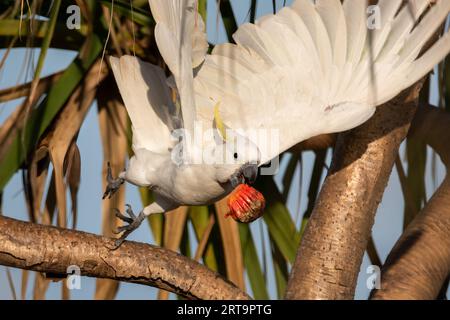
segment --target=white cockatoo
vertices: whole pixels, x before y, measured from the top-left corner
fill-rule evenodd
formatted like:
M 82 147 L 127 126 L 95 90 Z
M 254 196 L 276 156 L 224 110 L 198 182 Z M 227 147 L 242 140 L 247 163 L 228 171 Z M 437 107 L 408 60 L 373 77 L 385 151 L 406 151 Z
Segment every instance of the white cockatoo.
M 254 24 L 244 23 L 233 36 L 235 44 L 224 44 L 216 46 L 211 54 L 206 54 L 208 48 L 203 20 L 196 12 L 196 0 L 149 0 L 152 13 L 156 21 L 155 36 L 159 50 L 173 76 L 167 79 L 162 69 L 130 56 L 111 58 L 111 65 L 127 110 L 132 122 L 134 155 L 131 159 L 128 168 L 114 180 L 108 173 L 109 183 L 104 196 L 112 195 L 124 181 L 151 188 L 155 195 L 155 201 L 135 216 L 129 206 L 126 217 L 117 211 L 117 216 L 129 224 L 118 229 L 123 233 L 117 245 L 149 215 L 174 209 L 179 206 L 209 204 L 229 194 L 238 184 L 255 179 L 258 167 L 300 142 L 317 135 L 344 131 L 360 125 L 373 115 L 377 106 L 391 99 L 429 73 L 450 51 L 450 37 L 448 32 L 430 48 L 420 55 L 424 46 L 446 19 L 450 11 L 450 0 L 412 0 L 402 8 L 402 0 L 380 0 L 376 6 L 370 8 L 366 0 L 307 0 L 297 0 L 289 7 L 285 7 L 276 14 L 264 16 Z M 249 129 L 276 130 L 278 138 L 277 148 L 262 148 L 260 144 L 244 132 Z M 227 158 L 226 162 L 198 163 L 192 160 L 199 154 L 206 154 L 217 160 Z M 189 138 L 198 131 L 203 133 L 212 128 L 214 139 L 197 141 Z M 184 129 L 182 148 L 173 132 Z M 174 150 L 184 155 L 181 163 L 174 159 Z M 175 100 L 171 95 L 171 88 L 178 92 Z M 229 138 L 230 131 L 241 143 Z

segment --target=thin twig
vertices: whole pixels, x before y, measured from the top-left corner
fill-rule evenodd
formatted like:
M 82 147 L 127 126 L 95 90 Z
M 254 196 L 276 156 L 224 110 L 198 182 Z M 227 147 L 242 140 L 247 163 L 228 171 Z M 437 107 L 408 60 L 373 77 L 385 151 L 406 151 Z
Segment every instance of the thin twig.
M 100 63 L 100 66 L 97 78 L 97 84 L 99 81 L 100 77 L 105 54 L 111 31 L 112 22 L 112 18 L 114 14 L 114 0 L 112 0 L 111 5 L 111 12 L 109 24 L 108 32 L 106 40 L 104 46 Z

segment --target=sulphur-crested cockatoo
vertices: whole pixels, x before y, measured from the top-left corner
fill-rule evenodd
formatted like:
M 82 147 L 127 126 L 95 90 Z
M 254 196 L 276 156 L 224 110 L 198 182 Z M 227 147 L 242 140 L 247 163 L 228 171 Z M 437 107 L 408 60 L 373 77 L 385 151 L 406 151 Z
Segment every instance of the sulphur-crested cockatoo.
M 233 36 L 236 44 L 217 45 L 210 56 L 206 54 L 207 45 L 203 22 L 195 10 L 195 0 L 150 0 L 150 7 L 156 22 L 155 34 L 158 47 L 173 76 L 168 81 L 161 69 L 130 56 L 111 60 L 111 65 L 133 126 L 133 149 L 135 153 L 127 169 L 115 181 L 109 173 L 109 184 L 105 195 L 110 195 L 125 181 L 153 189 L 157 201 L 142 210 L 137 218 L 128 208 L 129 217 L 117 214 L 123 220 L 130 224 L 118 230 L 124 231 L 119 243 L 149 215 L 173 209 L 181 205 L 195 205 L 211 203 L 230 193 L 236 184 L 255 178 L 256 167 L 270 160 L 299 142 L 317 135 L 344 131 L 360 125 L 372 116 L 377 106 L 393 98 L 431 71 L 450 52 L 450 35 L 446 34 L 419 56 L 425 44 L 445 20 L 450 11 L 450 0 L 413 0 L 401 8 L 403 0 L 380 0 L 375 7 L 369 7 L 366 0 L 319 0 L 295 0 L 292 6 L 281 9 L 277 14 L 265 16 L 254 24 L 243 24 Z M 203 129 L 216 128 L 221 139 L 198 143 L 184 143 L 181 149 L 185 161 L 181 165 L 172 159 L 178 142 L 171 138 L 171 131 L 184 128 L 188 136 L 194 134 L 196 124 L 200 124 Z M 276 130 L 278 138 L 277 148 L 260 148 L 258 142 L 243 133 L 248 129 Z M 206 150 L 218 157 L 233 155 L 234 163 L 206 164 L 192 162 L 193 156 Z M 224 132 L 224 128 L 241 132 L 239 136 L 245 143 L 231 143 Z M 169 86 L 178 92 L 176 103 L 172 102 Z
M 103 198 L 111 196 L 124 181 L 151 189 L 155 197 L 155 202 L 146 207 L 136 216 L 129 205 L 127 211 L 129 218 L 116 211 L 116 216 L 129 224 L 118 229 L 123 235 L 116 241 L 116 245 L 120 245 L 128 234 L 138 227 L 146 216 L 175 209 L 181 205 L 201 205 L 215 202 L 231 192 L 241 182 L 254 181 L 257 175 L 260 153 L 256 145 L 236 132 L 232 143 L 224 140 L 225 130 L 220 131 L 222 123 L 203 118 L 196 113 L 194 92 L 193 69 L 203 62 L 208 47 L 203 22 L 197 13 L 194 0 L 150 0 L 150 7 L 157 24 L 155 28 L 155 37 L 160 51 L 173 76 L 170 80 L 166 79 L 163 69 L 130 56 L 110 59 L 111 67 L 132 123 L 133 147 L 134 155 L 130 160 L 128 167 L 116 180 L 112 178 L 111 169 L 108 168 L 108 184 Z M 175 82 L 178 97 L 174 103 L 170 88 Z

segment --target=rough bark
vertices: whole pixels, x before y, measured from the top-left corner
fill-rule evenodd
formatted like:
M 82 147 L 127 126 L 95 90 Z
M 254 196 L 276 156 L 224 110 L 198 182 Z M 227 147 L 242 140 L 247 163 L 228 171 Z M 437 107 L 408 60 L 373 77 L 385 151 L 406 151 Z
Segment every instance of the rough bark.
M 286 299 L 353 299 L 357 278 L 364 253 L 370 236 L 375 214 L 390 176 L 398 149 L 406 135 L 415 112 L 420 85 L 416 85 L 395 99 L 380 107 L 371 119 L 360 127 L 338 135 L 331 168 L 322 188 L 301 242 L 288 284 L 286 295 Z
M 439 188 L 421 212 L 408 227 L 397 242 L 387 259 L 381 273 L 381 289 L 372 291 L 372 299 L 436 299 L 443 285 L 450 273 L 450 177 L 447 171 L 447 175 Z M 436 108 L 421 108 L 414 121 L 412 132 L 413 138 L 420 139 L 436 151 L 448 169 L 450 165 L 450 150 L 448 146 L 450 139 L 450 114 Z
M 113 250 L 109 249 L 113 246 L 113 239 L 82 232 L 35 224 L 4 217 L 0 217 L 0 264 L 7 266 L 47 273 L 65 275 L 68 266 L 75 265 L 79 267 L 83 276 L 106 278 L 158 287 L 192 299 L 249 299 L 248 295 L 220 276 L 198 263 L 172 251 L 146 244 L 126 241 L 120 248 Z

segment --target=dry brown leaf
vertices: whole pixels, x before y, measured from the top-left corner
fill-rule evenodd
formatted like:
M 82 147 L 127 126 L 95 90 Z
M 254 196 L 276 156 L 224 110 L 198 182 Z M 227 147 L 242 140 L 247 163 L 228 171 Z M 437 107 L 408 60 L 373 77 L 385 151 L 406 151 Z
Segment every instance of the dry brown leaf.
M 17 300 L 17 297 L 15 288 L 11 273 L 9 268 L 5 268 L 6 272 L 7 278 L 11 293 L 12 297 L 13 300 Z
M 30 222 L 50 224 L 51 220 L 48 212 L 43 216 L 47 218 L 42 220 L 42 216 L 40 213 L 40 205 L 41 205 L 48 173 L 49 160 L 47 152 L 44 148 L 39 148 L 35 152 L 27 170 L 23 178 L 26 179 L 23 183 Z M 45 293 L 47 289 L 48 285 L 43 275 L 36 273 L 35 283 L 33 297 L 37 300 L 41 300 L 45 298 Z M 27 286 L 28 286 L 29 271 L 23 269 L 22 273 L 21 286 L 21 298 L 25 300 Z M 47 198 L 52 192 L 51 187 L 49 187 Z
M 107 163 L 110 162 L 113 176 L 116 177 L 124 168 L 127 155 L 127 133 L 126 129 L 128 120 L 126 110 L 118 95 L 111 95 L 111 86 L 115 86 L 113 79 L 110 77 L 104 81 L 97 94 L 99 124 L 104 156 L 102 175 L 102 188 L 105 189 L 107 184 L 106 178 L 107 168 Z M 113 208 L 123 208 L 125 205 L 125 185 L 124 184 L 111 198 L 102 200 L 102 234 L 109 237 L 114 237 L 112 231 L 122 223 L 114 216 Z M 119 281 L 104 279 L 97 279 L 96 284 L 95 299 L 100 300 L 110 300 L 115 298 L 119 287 Z M 118 90 L 113 91 L 118 93 Z
M 26 114 L 26 102 L 24 102 L 15 108 L 13 113 L 5 120 L 0 128 L 0 159 L 3 159 L 11 144 L 14 140 L 20 130 L 24 127 Z M 35 99 L 30 102 L 34 105 L 45 91 L 43 86 L 36 88 Z
M 165 216 L 164 228 L 163 243 L 164 248 L 171 249 L 169 250 L 176 251 L 179 249 L 181 241 L 185 227 L 188 211 L 188 207 L 183 206 L 171 211 L 166 213 Z M 159 290 L 158 295 L 158 299 L 163 300 L 167 300 L 169 296 L 169 292 L 164 290 Z
M 55 180 L 53 172 L 52 174 L 48 190 L 45 204 L 43 214 L 39 217 L 41 220 L 41 224 L 49 225 L 52 223 L 56 205 Z M 45 299 L 45 295 L 47 291 L 50 282 L 43 273 L 36 273 L 36 275 L 33 292 L 33 300 L 41 300 Z
M 35 279 L 33 293 L 33 299 L 36 300 L 43 300 L 45 299 L 45 295 L 47 291 L 50 281 L 46 278 L 44 273 L 35 273 Z
M 67 168 L 63 168 L 66 175 L 66 182 L 68 186 L 71 198 L 71 202 L 72 206 L 71 210 L 72 212 L 72 228 L 75 228 L 77 221 L 78 214 L 77 213 L 77 197 L 81 176 L 81 156 L 78 147 L 74 141 L 70 147 L 66 156 L 66 162 Z
M 29 272 L 28 270 L 22 270 L 21 287 L 21 299 L 24 300 L 25 300 L 26 296 L 26 291 L 28 282 Z
M 29 164 L 26 179 L 24 184 L 27 196 L 30 218 L 35 221 L 46 224 L 52 224 L 54 210 L 58 209 L 57 223 L 59 227 L 67 228 L 67 213 L 66 191 L 69 186 L 72 202 L 73 228 L 76 223 L 76 211 L 77 205 L 76 196 L 79 186 L 81 165 L 80 154 L 75 142 L 84 119 L 95 97 L 97 89 L 97 78 L 99 71 L 99 61 L 87 72 L 84 79 L 71 95 L 66 104 L 40 143 Z M 48 279 L 43 275 L 37 275 L 35 282 L 34 293 L 34 299 L 44 299 L 48 284 Z M 49 161 L 51 161 L 53 168 L 52 176 L 47 196 L 44 214 L 39 214 L 46 181 Z M 62 289 L 62 299 L 69 299 L 69 292 L 63 282 Z M 100 79 L 104 78 L 105 74 L 103 72 Z
M 115 25 L 111 23 L 109 28 L 112 42 L 114 48 L 116 52 L 119 57 L 123 55 L 123 53 L 120 45 L 118 40 L 118 36 L 115 29 Z M 102 11 L 106 21 L 110 21 L 112 17 L 111 16 L 111 11 L 106 5 L 102 5 Z M 115 13 L 114 15 L 113 13 L 113 17 L 116 17 Z
M 45 190 L 45 185 L 48 175 L 49 159 L 47 149 L 44 147 L 39 147 L 34 153 L 31 161 L 28 167 L 27 173 L 24 177 L 25 181 L 23 182 L 30 222 L 40 223 L 40 207 L 42 202 L 42 198 Z
M 8 46 L 4 52 L 4 53 L 0 61 L 0 72 L 3 67 L 8 57 L 11 52 L 11 50 L 14 46 L 19 37 L 15 36 L 11 41 Z M 1 17 L 0 19 L 2 19 Z
M 195 253 L 194 260 L 199 261 L 203 255 L 205 251 L 209 238 L 215 223 L 215 219 L 213 214 L 210 214 L 208 223 L 199 242 Z

